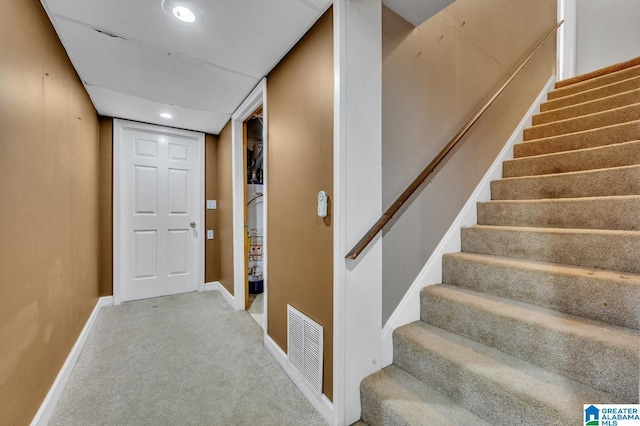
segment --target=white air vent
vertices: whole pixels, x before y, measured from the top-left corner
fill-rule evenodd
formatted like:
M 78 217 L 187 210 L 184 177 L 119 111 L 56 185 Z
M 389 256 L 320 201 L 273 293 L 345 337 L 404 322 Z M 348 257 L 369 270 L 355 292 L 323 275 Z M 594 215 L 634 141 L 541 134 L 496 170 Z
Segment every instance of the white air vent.
M 290 364 L 302 377 L 316 394 L 319 398 L 322 393 L 322 375 L 323 353 L 323 327 L 296 309 L 287 304 L 288 312 L 288 360 Z

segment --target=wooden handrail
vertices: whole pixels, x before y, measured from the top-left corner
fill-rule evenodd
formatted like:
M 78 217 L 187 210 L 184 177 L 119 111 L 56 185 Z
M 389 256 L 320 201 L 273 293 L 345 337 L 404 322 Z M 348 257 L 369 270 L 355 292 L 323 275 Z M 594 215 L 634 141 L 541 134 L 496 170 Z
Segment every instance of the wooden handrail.
M 449 142 L 414 180 L 396 200 L 384 213 L 379 219 L 365 234 L 345 257 L 346 259 L 355 260 L 359 255 L 369 244 L 427 178 L 453 149 L 470 129 L 502 93 L 509 84 L 526 65 L 531 59 L 556 32 L 559 27 L 564 23 L 564 19 L 555 25 L 546 35 L 529 53 L 521 62 L 506 81 L 500 87 L 478 110 L 462 127 Z

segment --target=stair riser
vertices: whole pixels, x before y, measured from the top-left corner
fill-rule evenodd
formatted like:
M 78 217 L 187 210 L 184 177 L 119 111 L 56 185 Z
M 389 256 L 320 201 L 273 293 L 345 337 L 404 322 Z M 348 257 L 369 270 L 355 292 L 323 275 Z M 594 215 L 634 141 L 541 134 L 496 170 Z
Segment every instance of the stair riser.
M 543 112 L 549 111 L 599 99 L 629 91 L 638 89 L 640 86 L 640 77 L 634 77 L 623 81 L 599 88 L 552 100 L 545 102 L 540 105 L 540 111 Z
M 640 262 L 638 262 L 638 253 L 640 253 L 640 235 L 634 233 L 621 231 L 557 232 L 546 231 L 516 230 L 509 229 L 473 227 L 461 229 L 462 252 L 466 252 L 516 258 L 578 266 L 589 267 L 634 273 L 640 273 Z
M 375 426 L 389 424 L 402 424 L 402 419 L 391 410 L 385 408 L 385 400 L 378 395 L 375 391 L 363 383 L 360 388 L 361 410 L 362 419 L 368 426 Z
M 624 167 L 554 175 L 544 175 L 532 177 L 510 178 L 491 182 L 491 192 L 493 200 L 515 200 L 568 198 L 640 195 L 640 166 Z
M 581 116 L 605 111 L 637 103 L 640 103 L 640 90 L 635 90 L 617 95 L 578 105 L 537 114 L 532 117 L 532 125 L 540 125 L 562 120 L 570 119 Z
M 448 396 L 466 408 L 485 419 L 491 419 L 492 424 L 510 426 L 521 424 L 528 424 L 534 417 L 537 424 L 549 425 L 568 424 L 575 422 L 575 417 L 554 407 L 540 407 L 539 403 L 525 394 L 517 394 L 500 384 L 465 367 L 440 356 L 436 353 L 396 334 L 394 338 L 394 363 L 416 377 L 424 381 L 436 390 Z M 546 416 L 539 416 L 540 412 L 544 412 Z M 502 413 L 496 417 L 495 413 Z
M 629 230 L 636 231 L 640 230 L 640 197 L 606 197 L 585 199 L 565 200 L 509 201 L 493 201 L 485 203 L 478 203 L 477 210 L 478 224 L 482 225 L 556 228 Z
M 637 400 L 638 367 L 637 352 L 626 345 L 619 347 L 604 346 L 591 337 L 556 329 L 551 325 L 543 326 L 486 310 L 472 304 L 463 304 L 427 290 L 438 286 L 433 286 L 422 293 L 421 316 L 423 321 L 448 331 L 471 339 L 485 345 L 603 391 L 610 392 L 626 401 Z
M 563 80 L 556 82 L 554 86 L 557 89 L 585 81 L 629 68 L 640 65 L 640 58 L 635 58 L 628 61 L 620 62 L 604 68 L 588 73 L 573 77 Z
M 491 425 L 446 397 L 432 389 L 428 385 L 396 366 L 392 365 L 364 379 L 361 385 L 362 418 L 369 426 L 386 425 L 399 425 L 428 424 L 448 426 L 469 425 L 477 425 L 488 426 Z
M 640 116 L 640 103 L 598 113 L 547 124 L 531 127 L 524 130 L 524 141 L 550 137 L 589 130 L 627 122 L 637 120 Z
M 640 141 L 636 141 L 594 148 L 541 156 L 527 157 L 503 162 L 503 178 L 572 172 L 634 165 L 640 164 Z
M 640 140 L 640 121 L 627 123 L 595 129 L 584 132 L 564 135 L 527 142 L 514 145 L 514 157 L 519 158 L 561 152 L 604 146 L 631 141 Z
M 453 255 L 444 255 L 443 260 L 443 283 L 468 288 L 472 290 L 588 318 L 635 329 L 640 329 L 640 282 L 638 277 L 624 276 L 625 278 L 605 276 L 601 273 L 591 272 L 591 275 L 535 269 L 536 264 L 527 269 L 496 263 L 490 263 L 470 260 Z
M 598 78 L 575 84 L 555 90 L 549 93 L 548 99 L 550 100 L 565 97 L 574 94 L 597 88 L 635 77 L 640 76 L 640 66 L 636 66 L 617 72 L 605 75 Z

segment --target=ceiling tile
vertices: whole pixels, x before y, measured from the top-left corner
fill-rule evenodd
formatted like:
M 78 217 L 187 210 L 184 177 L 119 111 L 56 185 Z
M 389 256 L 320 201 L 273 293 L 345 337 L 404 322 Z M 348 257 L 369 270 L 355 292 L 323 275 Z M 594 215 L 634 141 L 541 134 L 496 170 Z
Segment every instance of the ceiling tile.
M 232 113 L 259 80 L 241 75 L 200 62 L 178 54 L 172 54 L 135 41 L 131 41 L 101 33 L 83 25 L 58 18 L 56 23 L 75 68 L 87 85 L 101 87 L 130 95 L 164 103 L 211 112 Z
M 320 15 L 318 10 L 296 0 L 191 0 L 202 12 L 202 18 L 192 24 L 180 23 L 163 12 L 160 0 L 45 0 L 51 12 L 132 39 L 136 39 L 156 46 L 219 65 L 258 78 L 268 72 Z M 319 0 L 308 0 L 313 4 Z
M 205 132 L 212 134 L 218 134 L 230 118 L 230 114 L 222 114 L 195 110 L 174 106 L 167 105 L 97 87 L 86 87 L 92 100 L 97 107 L 98 113 L 105 116 L 121 118 L 148 123 Z M 173 119 L 164 119 L 158 114 L 167 112 L 173 115 Z

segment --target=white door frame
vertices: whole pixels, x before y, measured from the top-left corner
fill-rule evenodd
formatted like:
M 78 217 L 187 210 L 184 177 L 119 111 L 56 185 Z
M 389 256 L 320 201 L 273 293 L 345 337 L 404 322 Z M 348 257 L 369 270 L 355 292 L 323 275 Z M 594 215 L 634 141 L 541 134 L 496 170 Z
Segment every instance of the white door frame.
M 119 163 L 121 144 L 121 131 L 127 129 L 139 130 L 173 136 L 190 137 L 197 140 L 200 158 L 196 192 L 198 196 L 196 207 L 197 213 L 197 220 L 204 231 L 204 208 L 203 201 L 205 196 L 204 189 L 204 169 L 205 165 L 204 150 L 204 133 L 196 132 L 131 121 L 120 119 L 114 119 L 113 128 L 113 290 L 114 306 L 122 303 L 121 277 L 122 269 L 121 262 L 119 258 L 120 236 L 119 238 L 121 221 L 119 210 L 119 201 L 121 180 Z M 196 289 L 204 292 L 204 232 L 198 232 L 198 246 L 196 260 L 197 276 Z
M 245 310 L 245 295 L 247 284 L 245 280 L 245 262 L 244 239 L 245 179 L 243 143 L 243 124 L 259 106 L 263 105 L 263 221 L 264 225 L 263 238 L 263 252 L 264 300 L 265 305 L 263 325 L 265 337 L 267 329 L 268 317 L 266 308 L 268 301 L 268 264 L 267 260 L 268 252 L 268 243 L 267 208 L 268 204 L 267 183 L 267 171 L 268 167 L 267 154 L 268 139 L 267 122 L 267 95 L 266 78 L 263 78 L 232 115 L 232 175 L 233 197 L 233 235 L 234 283 L 234 309 L 239 310 Z

